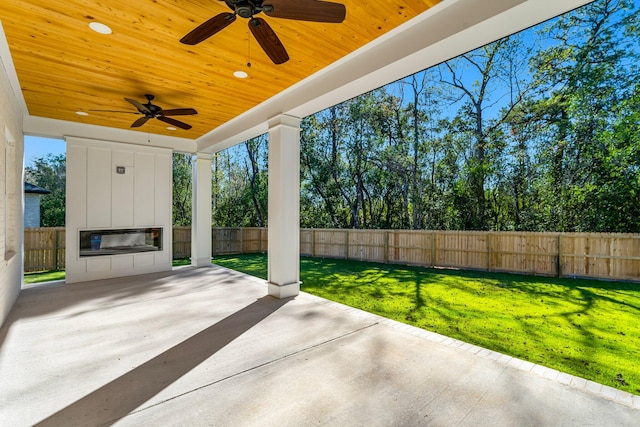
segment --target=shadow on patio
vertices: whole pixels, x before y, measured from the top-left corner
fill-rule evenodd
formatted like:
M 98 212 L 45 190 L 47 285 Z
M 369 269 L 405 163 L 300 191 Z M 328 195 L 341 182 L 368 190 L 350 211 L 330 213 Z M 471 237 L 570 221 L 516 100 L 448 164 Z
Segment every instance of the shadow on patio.
M 489 425 L 493 426 L 552 425 L 634 425 L 640 415 L 640 401 L 617 402 L 597 385 L 561 376 L 520 361 L 302 293 L 294 299 L 278 300 L 266 296 L 265 281 L 215 267 L 64 286 L 43 287 L 23 293 L 0 334 L 6 337 L 0 348 L 0 412 L 6 425 L 200 425 L 266 426 L 339 425 Z
M 37 424 L 38 426 L 64 425 L 73 420 L 80 421 L 90 417 L 93 423 L 100 425 L 114 421 L 131 413 L 139 406 L 213 355 L 228 344 L 284 305 L 289 299 L 280 300 L 266 296 L 251 304 L 167 350 L 150 360 L 114 380 Z

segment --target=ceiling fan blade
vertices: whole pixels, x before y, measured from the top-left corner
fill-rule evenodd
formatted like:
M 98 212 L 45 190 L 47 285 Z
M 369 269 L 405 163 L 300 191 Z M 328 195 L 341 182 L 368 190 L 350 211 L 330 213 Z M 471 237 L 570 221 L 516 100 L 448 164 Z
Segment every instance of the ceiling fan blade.
M 157 116 L 157 119 L 164 122 L 172 125 L 186 130 L 191 129 L 192 126 L 186 123 L 179 121 L 178 120 L 163 116 Z
M 139 112 L 143 114 L 152 114 L 151 112 L 146 106 L 135 100 L 128 98 L 125 97 L 124 99 L 129 102 L 136 107 Z
M 127 111 L 115 110 L 96 110 L 92 109 L 87 111 L 98 112 L 106 112 L 121 113 L 130 114 L 134 114 L 138 115 L 142 113 L 138 112 Z
M 193 115 L 198 114 L 196 110 L 192 108 L 180 108 L 176 109 L 162 110 L 162 115 L 166 116 L 187 115 Z
M 263 6 L 265 14 L 271 17 L 298 20 L 317 22 L 336 23 L 340 23 L 344 21 L 346 14 L 346 9 L 343 4 L 314 0 L 265 0 Z
M 145 124 L 149 119 L 149 118 L 145 116 L 136 120 L 131 126 L 132 128 L 135 127 L 139 127 Z
M 249 22 L 249 27 L 252 33 L 265 52 L 275 64 L 281 64 L 289 60 L 289 57 L 286 50 L 273 30 L 263 18 L 252 18 Z
M 232 13 L 222 13 L 217 15 L 200 25 L 183 37 L 180 41 L 182 44 L 193 45 L 198 44 L 226 27 L 236 20 L 236 16 Z

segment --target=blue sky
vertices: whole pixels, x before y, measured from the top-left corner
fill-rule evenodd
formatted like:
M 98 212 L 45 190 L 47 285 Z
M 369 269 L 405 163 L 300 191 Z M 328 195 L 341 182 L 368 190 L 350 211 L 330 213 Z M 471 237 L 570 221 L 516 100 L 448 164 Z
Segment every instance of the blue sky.
M 66 144 L 64 140 L 47 138 L 37 137 L 25 135 L 24 154 L 24 158 L 25 166 L 31 166 L 34 159 L 43 157 L 48 154 L 53 154 L 57 155 L 66 153 Z

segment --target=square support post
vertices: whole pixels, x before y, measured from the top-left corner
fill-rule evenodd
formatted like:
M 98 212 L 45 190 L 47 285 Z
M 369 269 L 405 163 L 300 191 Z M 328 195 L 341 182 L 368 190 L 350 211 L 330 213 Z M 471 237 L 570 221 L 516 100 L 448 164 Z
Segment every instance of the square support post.
M 300 118 L 285 115 L 281 115 L 269 120 L 268 162 L 269 160 L 268 180 L 268 294 L 278 298 L 285 298 L 298 295 L 300 290 L 299 270 L 300 246 L 299 206 L 300 182 Z
M 193 158 L 192 201 L 192 222 L 191 265 L 195 267 L 207 267 L 211 266 L 212 215 L 211 208 L 212 197 L 211 193 L 212 189 L 211 180 L 211 165 L 212 155 L 208 153 L 199 153 Z

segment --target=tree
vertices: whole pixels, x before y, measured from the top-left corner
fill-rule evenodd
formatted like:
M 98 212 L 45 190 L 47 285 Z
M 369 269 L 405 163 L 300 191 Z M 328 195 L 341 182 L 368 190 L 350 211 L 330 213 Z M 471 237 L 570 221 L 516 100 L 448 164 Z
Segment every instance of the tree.
M 263 135 L 217 153 L 213 158 L 212 167 L 212 222 L 214 226 L 252 227 L 259 226 L 267 226 L 267 135 Z
M 452 229 L 553 231 L 611 231 L 634 232 L 640 231 L 640 169 L 638 85 L 640 26 L 637 0 L 599 0 L 521 34 L 505 38 L 419 73 L 327 109 L 304 119 L 301 125 L 301 223 L 302 227 Z M 224 154 L 216 161 L 218 195 L 213 199 L 219 224 L 260 224 L 265 197 L 266 162 L 261 160 L 262 145 L 250 142 Z
M 173 226 L 190 226 L 192 214 L 192 169 L 191 154 L 174 153 L 172 166 L 173 174 Z
M 267 209 L 267 197 L 268 199 L 267 188 L 268 184 L 267 179 L 267 136 L 263 135 L 256 138 L 251 139 L 243 143 L 247 153 L 247 157 L 245 160 L 245 169 L 249 185 L 247 189 L 253 209 L 251 223 L 259 227 L 266 227 Z
M 544 224 L 548 230 L 571 231 L 632 231 L 610 215 L 617 211 L 611 207 L 611 198 L 604 196 L 605 191 L 620 196 L 619 189 L 626 187 L 625 182 L 615 182 L 614 175 L 623 178 L 612 169 L 633 160 L 616 158 L 622 153 L 635 151 L 619 143 L 633 143 L 627 138 L 611 138 L 626 132 L 611 126 L 615 123 L 622 125 L 618 118 L 630 116 L 624 107 L 632 107 L 634 103 L 628 101 L 632 96 L 637 68 L 637 35 L 631 32 L 638 27 L 638 12 L 630 0 L 600 0 L 562 17 L 543 28 L 545 34 L 558 42 L 542 50 L 532 58 L 533 79 L 540 95 L 539 99 L 531 105 L 531 124 L 537 126 L 547 137 L 538 150 L 541 178 L 539 184 L 542 199 L 548 207 Z
M 465 165 L 467 190 L 458 194 L 466 194 L 472 198 L 472 202 L 465 205 L 473 211 L 463 228 L 486 230 L 492 227 L 488 211 L 487 189 L 488 180 L 502 154 L 505 144 L 501 128 L 513 110 L 523 99 L 526 92 L 525 86 L 521 83 L 516 62 L 522 55 L 522 46 L 517 35 L 502 39 L 452 60 L 447 61 L 440 66 L 440 82 L 450 87 L 452 91 L 449 99 L 455 104 L 462 103 L 453 122 L 455 131 L 468 137 L 471 143 Z M 498 114 L 490 112 L 499 107 Z
M 58 155 L 48 154 L 41 158 L 37 158 L 33 161 L 33 165 L 25 168 L 25 180 L 33 184 L 46 189 L 52 193 L 41 196 L 41 225 L 44 227 L 65 227 L 65 206 L 66 184 L 66 156 L 63 154 Z

